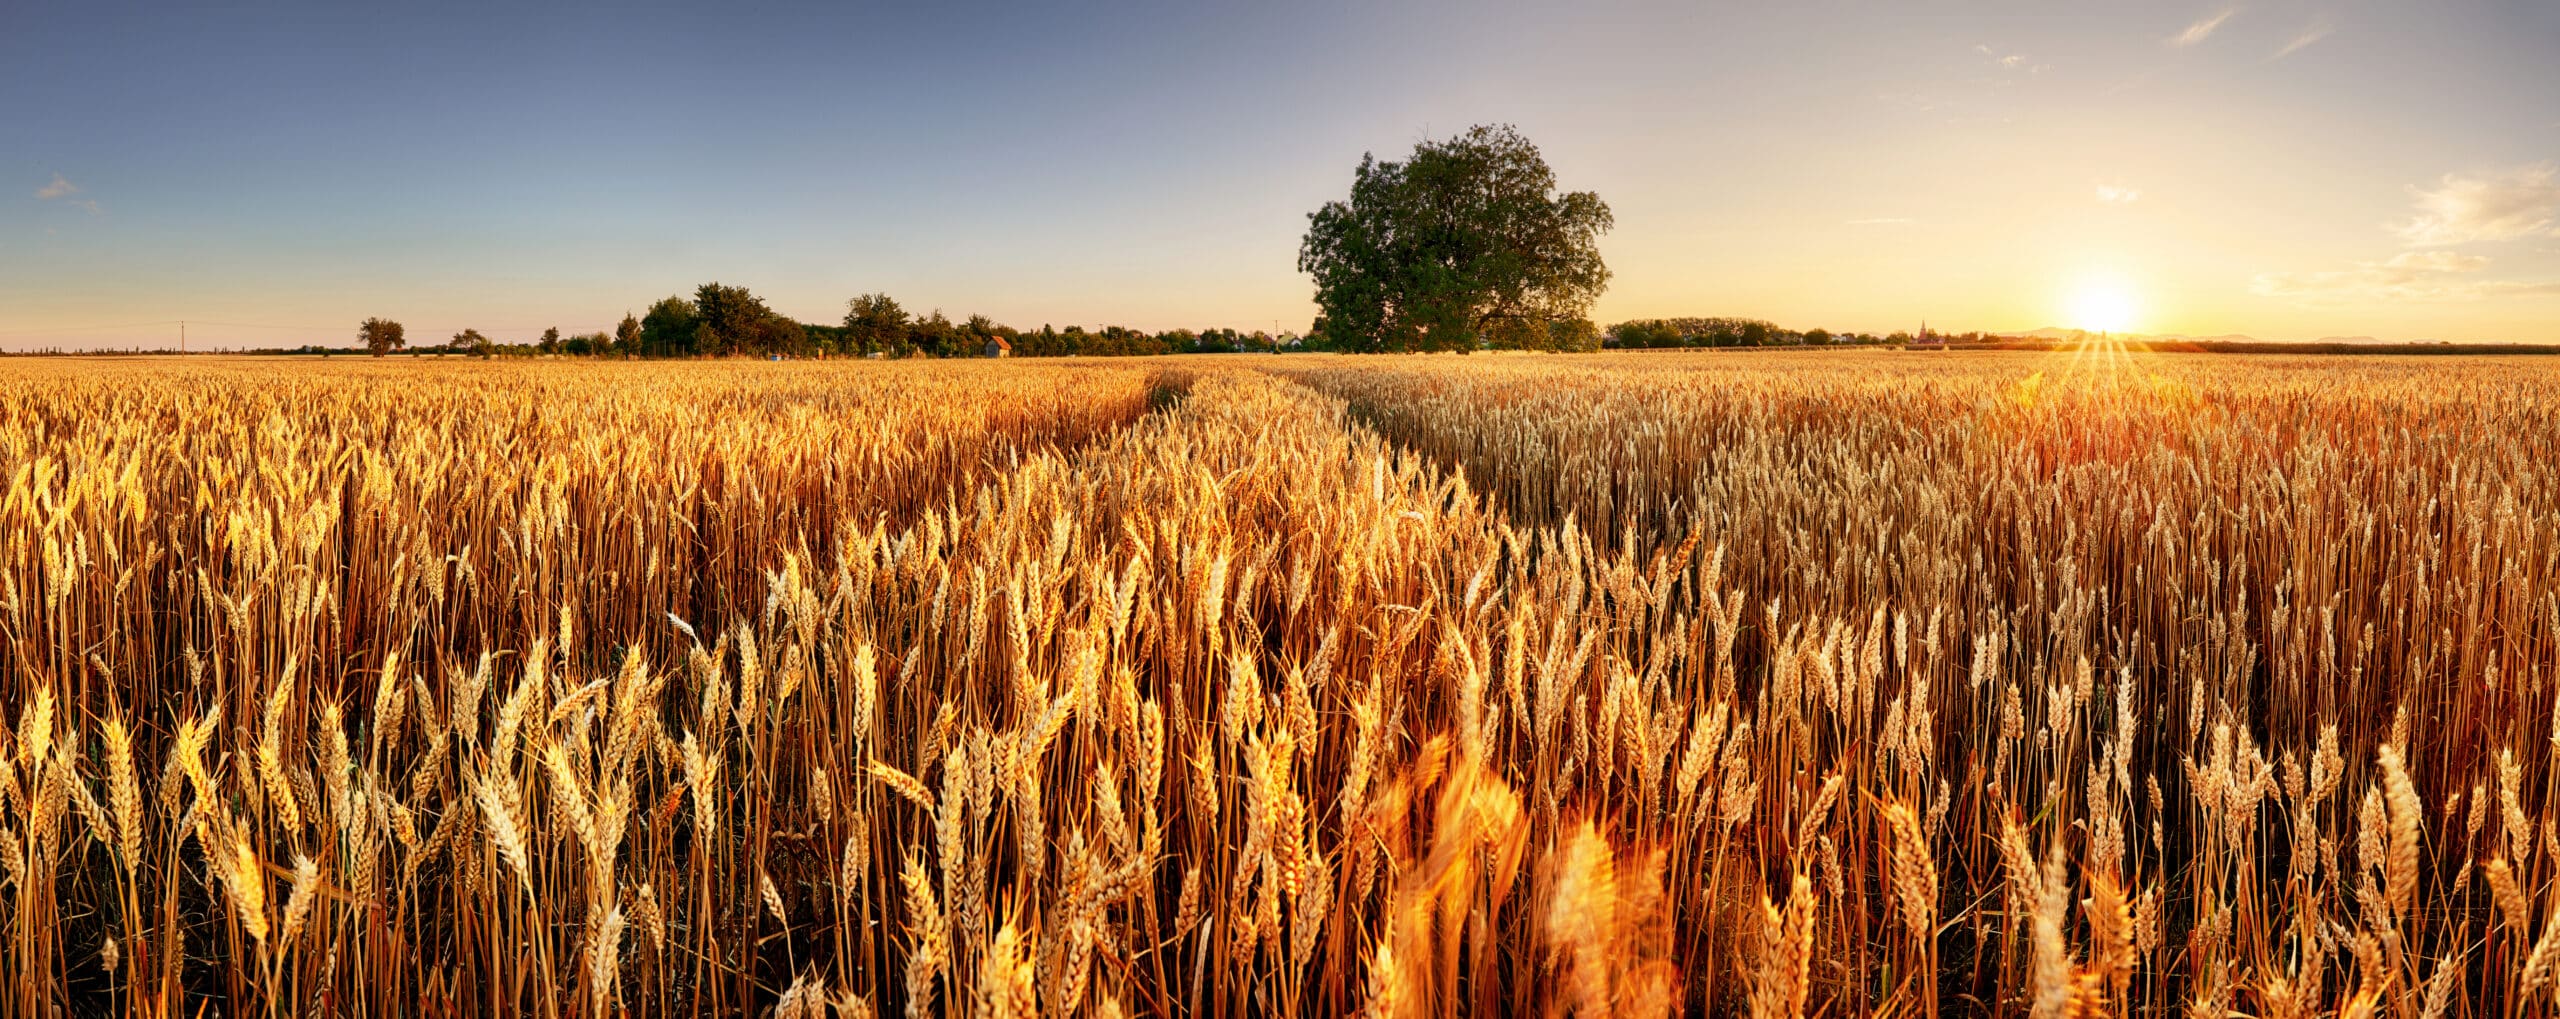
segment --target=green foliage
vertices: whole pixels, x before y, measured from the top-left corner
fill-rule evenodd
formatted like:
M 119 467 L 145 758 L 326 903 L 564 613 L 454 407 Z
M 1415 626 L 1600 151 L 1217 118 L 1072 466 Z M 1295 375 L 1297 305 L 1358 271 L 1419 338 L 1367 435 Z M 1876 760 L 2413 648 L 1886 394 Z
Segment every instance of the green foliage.
M 376 317 L 367 319 L 360 325 L 359 340 L 375 357 L 383 356 L 390 350 L 405 347 L 405 329 L 399 322 Z
M 1491 348 L 1559 352 L 1581 352 L 1601 349 L 1600 329 L 1587 318 L 1575 317 L 1549 321 L 1527 320 L 1511 320 L 1498 323 L 1488 330 L 1484 343 Z
M 638 330 L 639 339 L 637 353 L 647 357 L 678 357 L 694 355 L 697 321 L 694 304 L 680 296 L 671 296 L 655 302 L 641 319 Z
M 958 322 L 939 310 L 920 317 L 911 316 L 884 294 L 869 294 L 850 302 L 846 325 L 811 325 L 774 313 L 744 288 L 710 284 L 690 298 L 676 294 L 653 303 L 643 315 L 626 314 L 614 330 L 567 335 L 554 326 L 526 343 L 501 343 L 473 328 L 459 332 L 433 352 L 495 357 L 568 356 L 574 357 L 815 356 L 896 356 L 981 357 L 994 341 L 1003 340 L 1017 357 L 1041 357 L 1275 352 L 1328 350 L 1322 338 L 1225 328 L 1178 328 L 1155 332 L 1120 326 L 1017 329 L 976 313 Z M 1594 350 L 1599 335 L 1587 320 L 1570 318 L 1532 328 L 1509 322 L 1488 341 L 1502 346 L 1542 350 Z M 399 323 L 377 318 L 365 322 L 358 337 L 378 354 L 406 345 Z M 707 290 L 713 316 L 700 312 Z M 288 352 L 326 353 L 316 346 Z
M 895 300 L 882 293 L 873 293 L 856 297 L 848 302 L 848 310 L 843 323 L 848 339 L 853 345 L 847 350 L 852 353 L 901 352 L 907 345 L 908 314 Z
M 1806 342 L 1810 334 L 1795 333 L 1763 320 L 1733 317 L 1684 317 L 1680 318 L 1639 320 L 1619 323 L 1609 329 L 1609 345 L 1624 348 L 1681 347 L 1714 347 L 1790 345 Z
M 940 310 L 916 317 L 883 292 L 850 299 L 841 325 L 804 324 L 777 313 L 746 288 L 710 282 L 689 295 L 673 295 L 655 302 L 642 315 L 626 315 L 613 334 L 598 333 L 565 337 L 551 329 L 536 343 L 495 348 L 496 353 L 512 356 L 551 353 L 578 356 L 617 354 L 653 358 L 709 356 L 894 356 L 979 357 L 998 339 L 1010 344 L 1016 356 L 1096 356 L 1296 350 L 1298 337 L 1230 329 L 1147 331 L 1117 326 L 1021 331 L 978 313 L 958 322 Z
M 1796 332 L 1763 320 L 1734 317 L 1684 317 L 1680 318 L 1631 320 L 1613 325 L 1606 332 L 1605 346 L 1627 349 L 1677 347 L 1719 347 L 1797 345 L 1873 344 L 1885 342 L 1870 334 L 1836 333 L 1820 328 Z M 1964 334 L 1968 337 L 1982 337 L 1982 334 Z
M 1315 280 L 1320 311 L 1313 330 L 1335 349 L 1379 351 L 1469 350 L 1498 337 L 1543 346 L 1555 340 L 1539 337 L 1551 323 L 1581 319 L 1611 277 L 1596 248 L 1597 237 L 1613 225 L 1611 210 L 1592 192 L 1557 193 L 1554 175 L 1534 145 L 1510 126 L 1478 126 L 1453 139 L 1419 144 L 1405 162 L 1383 162 L 1364 154 L 1349 197 L 1311 212 L 1298 266 Z
M 1549 345 L 1546 349 L 1562 352 L 1589 352 L 1601 349 L 1601 336 L 1597 325 L 1590 319 L 1582 317 L 1550 322 L 1547 330 Z
M 936 309 L 927 317 L 913 322 L 908 332 L 908 341 L 901 353 L 912 351 L 935 356 L 963 354 L 960 332 L 941 310 Z M 964 352 L 973 355 L 978 352 L 973 349 Z
M 1684 333 L 1667 320 L 1651 319 L 1623 322 L 1611 327 L 1609 333 L 1611 345 L 1623 348 L 1662 348 L 1688 345 Z
M 812 350 L 811 334 L 800 324 L 778 314 L 746 288 L 712 282 L 699 286 L 690 300 L 680 295 L 659 300 L 635 323 L 627 316 L 621 329 L 623 346 L 629 347 L 636 332 L 636 353 L 649 357 L 749 355 L 804 355 Z
M 712 282 L 699 286 L 692 302 L 695 314 L 694 353 L 711 355 L 768 354 L 800 355 L 807 352 L 808 337 L 798 324 L 775 313 L 745 288 Z

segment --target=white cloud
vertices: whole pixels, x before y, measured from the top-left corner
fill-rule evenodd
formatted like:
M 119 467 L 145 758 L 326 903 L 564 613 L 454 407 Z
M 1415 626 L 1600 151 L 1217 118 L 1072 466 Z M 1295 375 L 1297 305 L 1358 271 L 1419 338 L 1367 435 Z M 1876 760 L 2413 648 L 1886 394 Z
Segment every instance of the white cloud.
M 2347 270 L 2298 273 L 2263 273 L 2253 279 L 2251 291 L 2260 296 L 2290 300 L 2305 305 L 2341 305 L 2382 303 L 2463 302 L 2508 297 L 2560 295 L 2560 281 L 2483 280 L 2464 278 L 2489 266 L 2489 257 L 2432 250 L 2406 252 L 2382 262 L 2362 262 Z
M 2546 163 L 2473 176 L 2447 174 L 2434 189 L 2412 189 L 2419 214 L 2395 229 L 2410 245 L 2439 246 L 2481 241 L 2494 241 L 2555 234 L 2555 220 L 2560 220 L 2560 167 Z
M 2096 198 L 2103 203 L 2113 205 L 2124 205 L 2131 204 L 2139 200 L 2141 192 L 2137 189 L 2116 184 L 2101 183 L 2096 186 L 2095 191 Z
M 2234 6 L 2192 23 L 2175 36 L 2168 40 L 2170 45 L 2180 47 L 2192 46 L 2205 40 L 2215 33 L 2222 25 L 2239 12 L 2242 8 Z
M 2383 268 L 2400 271 L 2430 273 L 2457 273 L 2474 272 L 2484 268 L 2492 261 L 2486 256 L 2466 255 L 2444 250 L 2407 251 L 2383 263 Z
M 2314 23 L 2289 41 L 2268 59 L 2281 60 L 2324 39 L 2335 29 L 2326 19 Z
M 103 210 L 95 199 L 84 199 L 71 197 L 82 193 L 82 189 L 57 172 L 49 183 L 35 192 L 35 197 L 42 201 L 59 202 L 83 209 L 96 215 Z

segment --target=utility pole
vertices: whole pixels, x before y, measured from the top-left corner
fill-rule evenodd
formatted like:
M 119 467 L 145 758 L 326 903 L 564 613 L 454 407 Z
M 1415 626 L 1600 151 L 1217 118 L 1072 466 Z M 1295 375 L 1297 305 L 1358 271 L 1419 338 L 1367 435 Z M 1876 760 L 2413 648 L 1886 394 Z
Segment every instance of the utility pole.
M 180 321 L 181 330 L 179 352 L 183 355 L 186 351 L 186 324 L 184 320 Z

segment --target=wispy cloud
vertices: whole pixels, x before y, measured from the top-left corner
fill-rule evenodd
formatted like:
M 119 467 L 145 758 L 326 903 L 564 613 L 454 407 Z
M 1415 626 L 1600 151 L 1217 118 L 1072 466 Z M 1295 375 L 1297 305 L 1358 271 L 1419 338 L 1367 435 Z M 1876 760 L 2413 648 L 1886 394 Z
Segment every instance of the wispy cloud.
M 2433 187 L 2411 188 L 2418 209 L 2415 219 L 2389 227 L 2411 248 L 2384 260 L 2356 262 L 2346 270 L 2261 273 L 2251 281 L 2254 294 L 2311 305 L 2478 301 L 2501 298 L 2560 296 L 2560 280 L 2479 279 L 2478 275 L 2492 264 L 2488 256 L 2447 249 L 2452 245 L 2560 236 L 2560 166 L 2544 163 L 2473 175 L 2447 174 Z
M 35 197 L 42 201 L 57 202 L 81 208 L 93 214 L 102 212 L 99 203 L 93 199 L 83 199 L 72 197 L 82 193 L 82 189 L 59 173 L 55 173 L 49 183 L 35 192 Z
M 2256 295 L 2287 300 L 2306 305 L 2331 305 L 2470 302 L 2500 298 L 2560 295 L 2560 281 L 2483 280 L 2470 277 L 2492 264 L 2488 257 L 2435 250 L 2406 252 L 2383 261 L 2361 262 L 2346 270 L 2297 273 L 2263 273 L 2254 278 L 2251 289 Z
M 2315 22 L 2293 38 L 2271 55 L 2270 60 L 2281 60 L 2317 43 L 2329 35 L 2334 31 L 2334 25 L 2324 18 Z
M 1844 225 L 1853 226 L 1903 226 L 1915 224 L 1915 220 L 1908 217 L 1879 217 L 1846 220 Z
M 2137 189 L 2118 184 L 2100 183 L 2095 187 L 2095 196 L 2101 203 L 2113 205 L 2128 205 L 2140 200 L 2141 192 Z
M 2225 23 L 2241 11 L 2241 7 L 2233 6 L 2191 23 L 2182 31 L 2168 40 L 2170 45 L 2178 47 L 2188 47 L 2202 42 L 2211 36 Z
M 2554 222 L 2560 219 L 2560 167 L 2545 163 L 2475 175 L 2448 174 L 2433 188 L 2411 188 L 2418 208 L 2416 217 L 2394 229 L 2409 244 L 2432 247 L 2482 241 L 2510 240 L 2539 235 L 2555 235 Z
M 2000 69 L 2008 71 L 2024 71 L 2034 75 L 2051 69 L 2051 64 L 2035 63 L 2024 53 L 2004 53 L 1986 44 L 1977 44 L 1974 48 L 1977 53 L 1987 58 Z

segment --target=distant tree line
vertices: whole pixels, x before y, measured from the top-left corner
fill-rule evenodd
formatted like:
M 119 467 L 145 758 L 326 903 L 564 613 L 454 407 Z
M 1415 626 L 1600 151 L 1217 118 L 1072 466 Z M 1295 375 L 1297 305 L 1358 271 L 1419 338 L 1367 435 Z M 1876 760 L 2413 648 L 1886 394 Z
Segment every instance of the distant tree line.
M 555 327 L 523 342 L 501 342 L 469 327 L 439 345 L 409 348 L 402 325 L 384 318 L 368 319 L 359 330 L 357 341 L 377 356 L 397 350 L 490 357 L 547 356 L 657 358 L 730 357 L 980 357 L 994 350 L 1025 357 L 1128 356 L 1197 353 L 1379 350 L 1397 347 L 1358 342 L 1344 343 L 1324 331 L 1306 335 L 1220 328 L 1149 331 L 1120 326 L 1019 329 L 976 314 L 956 322 L 938 309 L 918 316 L 884 293 L 872 293 L 852 298 L 840 323 L 803 323 L 778 313 L 744 287 L 713 282 L 654 302 L 642 314 L 626 315 L 615 330 L 566 335 Z M 1418 345 L 1419 349 L 1588 351 L 1604 349 L 2015 343 L 1990 333 L 1863 333 L 1789 329 L 1764 320 L 1738 317 L 1685 317 L 1628 320 L 1602 329 L 1583 317 L 1565 317 L 1528 324 L 1515 322 L 1471 333 L 1465 342 Z M 326 348 L 306 347 L 288 353 L 324 353 Z
M 556 356 L 604 356 L 654 358 L 723 357 L 977 357 L 996 349 L 1017 356 L 1106 356 L 1311 350 L 1296 334 L 1216 328 L 1152 332 L 1120 326 L 1019 329 L 977 314 L 956 322 L 937 309 L 925 315 L 913 315 L 887 294 L 873 293 L 850 299 L 843 320 L 834 324 L 803 323 L 778 313 L 744 287 L 714 282 L 656 301 L 642 314 L 626 315 L 614 331 L 564 335 L 556 327 L 525 343 L 498 343 L 475 328 L 463 330 L 442 346 L 418 349 L 441 354 L 460 353 L 483 357 Z M 377 356 L 407 347 L 401 325 L 376 317 L 359 328 L 358 342 Z
M 1873 333 L 1835 333 L 1825 329 L 1791 330 L 1764 320 L 1732 317 L 1683 317 L 1679 318 L 1631 320 L 1611 326 L 1602 339 L 1602 346 L 1617 349 L 1649 349 L 1656 348 L 1945 344 L 1978 344 L 2000 342 L 2005 338 L 1984 332 L 1942 333 L 1933 331 L 1922 335 L 1899 331 L 1880 336 Z

